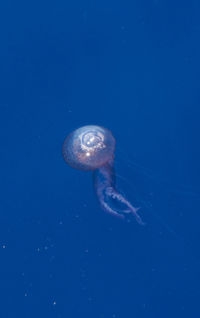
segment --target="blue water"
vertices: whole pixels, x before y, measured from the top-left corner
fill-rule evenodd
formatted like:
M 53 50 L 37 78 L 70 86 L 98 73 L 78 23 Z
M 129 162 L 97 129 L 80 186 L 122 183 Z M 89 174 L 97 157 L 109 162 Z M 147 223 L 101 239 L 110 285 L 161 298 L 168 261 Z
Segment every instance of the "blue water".
M 200 277 L 199 225 L 200 221 L 200 154 L 199 149 L 200 123 L 200 58 L 200 3 L 196 0 L 187 0 L 85 1 L 32 2 L 7 0 L 0 3 L 0 118 L 1 122 L 0 223 L 0 318 L 33 318 L 37 317 L 74 318 L 78 317 L 97 318 L 138 318 L 199 317 Z M 105 214 L 100 208 L 94 194 L 91 173 L 75 170 L 67 166 L 63 159 L 61 150 L 64 139 L 72 130 L 87 124 L 101 125 L 110 129 L 117 140 L 115 158 L 118 187 L 134 205 L 142 207 L 139 212 L 146 224 L 142 227 L 135 222 L 127 223 Z

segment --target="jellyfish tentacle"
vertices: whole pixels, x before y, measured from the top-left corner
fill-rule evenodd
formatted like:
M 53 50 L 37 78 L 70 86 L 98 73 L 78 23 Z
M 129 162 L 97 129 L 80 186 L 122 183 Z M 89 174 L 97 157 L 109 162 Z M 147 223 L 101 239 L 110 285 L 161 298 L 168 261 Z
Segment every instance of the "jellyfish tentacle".
M 135 208 L 122 194 L 117 191 L 115 183 L 115 175 L 114 171 L 113 160 L 98 169 L 94 171 L 94 186 L 96 194 L 100 204 L 104 211 L 108 213 L 116 216 L 122 219 L 126 218 L 128 216 L 133 215 L 139 224 L 144 225 L 143 221 L 137 212 L 140 208 Z

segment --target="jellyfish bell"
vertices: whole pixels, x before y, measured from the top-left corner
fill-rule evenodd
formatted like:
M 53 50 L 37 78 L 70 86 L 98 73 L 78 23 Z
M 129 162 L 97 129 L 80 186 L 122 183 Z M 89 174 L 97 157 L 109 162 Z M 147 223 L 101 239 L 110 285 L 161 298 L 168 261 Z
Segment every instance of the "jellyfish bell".
M 69 135 L 66 138 L 63 145 L 63 157 L 67 164 L 76 169 L 83 170 L 94 170 L 103 166 L 109 161 L 113 161 L 115 148 L 115 140 L 111 132 L 107 129 L 103 127 L 92 125 L 87 125 L 79 128 L 75 130 Z

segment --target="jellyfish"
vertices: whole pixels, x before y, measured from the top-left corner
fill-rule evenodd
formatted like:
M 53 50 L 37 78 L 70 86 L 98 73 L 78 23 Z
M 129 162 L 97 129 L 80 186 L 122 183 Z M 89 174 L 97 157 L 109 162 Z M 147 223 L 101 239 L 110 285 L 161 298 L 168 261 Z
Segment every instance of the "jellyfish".
M 131 202 L 121 193 L 116 189 L 116 178 L 114 165 L 115 139 L 110 130 L 100 126 L 92 125 L 87 125 L 77 129 L 67 136 L 64 142 L 62 151 L 64 159 L 68 165 L 76 169 L 87 171 L 93 171 L 93 182 L 96 195 L 101 207 L 105 212 L 122 219 L 127 219 L 132 215 L 139 224 L 143 225 L 144 224 L 138 213 L 139 208 L 133 206 Z

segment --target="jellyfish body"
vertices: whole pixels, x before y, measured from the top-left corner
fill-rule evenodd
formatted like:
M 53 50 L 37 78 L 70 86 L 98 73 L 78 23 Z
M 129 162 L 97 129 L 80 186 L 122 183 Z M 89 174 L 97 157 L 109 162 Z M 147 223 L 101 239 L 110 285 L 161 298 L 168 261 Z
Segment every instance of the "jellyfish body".
M 110 131 L 103 127 L 92 125 L 84 126 L 72 132 L 65 140 L 63 146 L 63 156 L 67 164 L 74 168 L 81 170 L 92 170 L 93 174 L 94 188 L 98 199 L 102 209 L 108 213 L 123 219 L 128 216 L 133 215 L 139 224 L 143 224 L 141 217 L 137 213 L 138 208 L 135 208 L 122 194 L 117 191 L 116 187 L 114 165 L 115 139 Z

